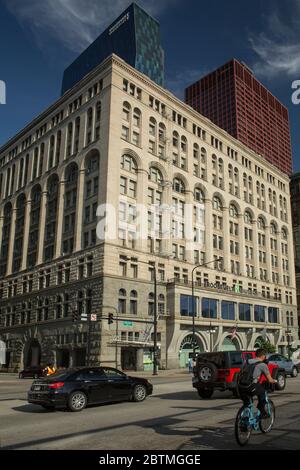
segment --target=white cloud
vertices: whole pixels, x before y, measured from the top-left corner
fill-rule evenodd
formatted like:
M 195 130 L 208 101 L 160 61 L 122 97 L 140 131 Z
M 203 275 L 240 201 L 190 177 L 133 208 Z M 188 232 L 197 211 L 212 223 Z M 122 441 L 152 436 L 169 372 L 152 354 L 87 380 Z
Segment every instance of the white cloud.
M 258 59 L 252 67 L 256 74 L 262 76 L 269 78 L 274 78 L 280 74 L 285 74 L 291 76 L 299 75 L 300 69 L 300 38 L 299 34 L 300 26 L 300 0 L 289 0 L 288 4 L 285 3 L 285 7 L 284 11 L 280 11 L 280 3 L 276 11 L 275 9 L 265 20 L 265 31 L 257 35 L 252 34 L 249 39 L 253 50 L 257 55 Z
M 82 51 L 86 47 L 133 1 L 129 0 L 5 0 L 6 6 L 11 13 L 19 20 L 23 27 L 29 27 L 34 34 L 39 45 L 43 46 L 50 40 L 54 39 L 58 41 L 67 48 L 77 53 Z M 151 14 L 155 16 L 160 14 L 165 9 L 179 0 L 142 0 L 138 3 L 143 7 Z

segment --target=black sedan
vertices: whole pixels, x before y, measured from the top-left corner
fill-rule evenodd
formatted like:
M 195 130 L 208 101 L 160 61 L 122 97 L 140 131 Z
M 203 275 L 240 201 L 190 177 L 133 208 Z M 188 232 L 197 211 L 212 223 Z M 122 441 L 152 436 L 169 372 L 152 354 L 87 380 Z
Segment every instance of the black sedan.
M 30 366 L 32 367 L 27 367 L 20 371 L 19 374 L 19 378 L 21 379 L 28 378 L 32 378 L 36 379 L 40 377 L 43 377 L 44 375 L 43 369 L 39 366 Z
M 140 402 L 144 400 L 147 396 L 152 394 L 153 388 L 152 384 L 145 379 L 141 378 L 131 377 L 116 369 L 103 366 L 105 367 L 76 368 L 65 370 L 57 373 L 49 377 L 40 379 L 34 381 L 28 394 L 28 402 L 34 404 L 40 405 L 46 409 L 67 408 L 74 412 L 83 410 L 87 405 L 129 400 Z

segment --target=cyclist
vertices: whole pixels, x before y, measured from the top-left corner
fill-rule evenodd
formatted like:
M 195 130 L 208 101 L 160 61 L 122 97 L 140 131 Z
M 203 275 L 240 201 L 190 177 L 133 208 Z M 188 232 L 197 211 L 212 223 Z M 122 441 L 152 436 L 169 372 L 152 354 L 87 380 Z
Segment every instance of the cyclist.
M 49 363 L 46 368 L 45 368 L 43 372 L 48 376 L 50 376 L 54 374 L 55 374 L 56 370 L 56 367 L 55 369 L 54 364 L 50 363 Z
M 265 397 L 265 386 L 267 382 L 272 384 L 278 383 L 271 376 L 268 367 L 264 361 L 266 360 L 266 351 L 261 348 L 256 351 L 256 359 L 249 359 L 242 368 L 238 382 L 239 392 L 245 406 L 248 406 L 249 402 L 249 396 L 257 395 L 258 399 L 258 403 L 257 407 L 261 414 L 261 419 L 268 417 L 265 411 L 265 406 L 266 402 Z M 261 383 L 260 380 L 263 375 L 268 381 Z

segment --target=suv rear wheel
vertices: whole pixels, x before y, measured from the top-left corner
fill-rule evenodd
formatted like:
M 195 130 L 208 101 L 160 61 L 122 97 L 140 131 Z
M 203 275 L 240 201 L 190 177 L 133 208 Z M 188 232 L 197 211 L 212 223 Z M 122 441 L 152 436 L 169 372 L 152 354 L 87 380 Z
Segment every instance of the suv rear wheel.
M 217 379 L 218 371 L 217 367 L 212 363 L 209 362 L 205 363 L 199 364 L 198 371 L 198 375 L 199 381 L 205 384 L 209 384 L 214 382 Z
M 210 399 L 212 397 L 214 390 L 213 388 L 209 389 L 205 388 L 198 388 L 198 393 L 201 398 L 206 399 Z

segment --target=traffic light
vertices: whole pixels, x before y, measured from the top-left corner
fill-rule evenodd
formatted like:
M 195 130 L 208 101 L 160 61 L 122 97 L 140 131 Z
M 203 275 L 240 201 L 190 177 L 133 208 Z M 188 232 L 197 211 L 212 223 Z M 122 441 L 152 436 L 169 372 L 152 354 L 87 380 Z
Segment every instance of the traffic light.
M 112 324 L 114 321 L 113 317 L 113 313 L 109 313 L 108 316 L 108 324 Z
M 73 311 L 72 314 L 72 320 L 74 323 L 78 321 L 78 313 L 77 311 Z

